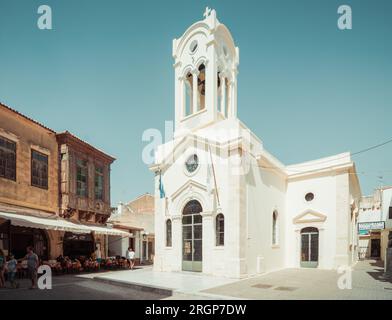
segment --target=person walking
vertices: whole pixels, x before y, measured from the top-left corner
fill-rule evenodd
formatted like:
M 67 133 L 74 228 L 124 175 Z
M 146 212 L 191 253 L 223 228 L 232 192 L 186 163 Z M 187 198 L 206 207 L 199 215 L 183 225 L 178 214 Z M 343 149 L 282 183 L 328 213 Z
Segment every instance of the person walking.
M 101 263 L 102 259 L 100 247 L 96 246 L 95 249 L 95 253 L 94 251 L 95 258 L 98 263 Z
M 14 289 L 19 287 L 19 285 L 15 280 L 15 278 L 17 270 L 17 261 L 12 253 L 11 253 L 9 257 L 9 261 L 7 263 L 7 270 L 8 280 L 10 283 L 12 288 L 14 288 Z
M 128 262 L 129 268 L 130 269 L 132 270 L 134 266 L 135 262 L 134 263 L 135 253 L 132 248 L 133 247 L 129 247 L 126 253 L 126 257 Z
M 4 288 L 5 286 L 5 278 L 4 276 L 6 264 L 6 258 L 4 253 L 2 249 L 0 249 L 0 288 Z
M 30 247 L 27 247 L 27 255 L 21 260 L 27 260 L 27 262 L 28 272 L 31 279 L 32 285 L 29 289 L 37 289 L 38 275 L 39 260 L 38 255 L 34 253 L 34 250 L 32 246 L 28 246 Z

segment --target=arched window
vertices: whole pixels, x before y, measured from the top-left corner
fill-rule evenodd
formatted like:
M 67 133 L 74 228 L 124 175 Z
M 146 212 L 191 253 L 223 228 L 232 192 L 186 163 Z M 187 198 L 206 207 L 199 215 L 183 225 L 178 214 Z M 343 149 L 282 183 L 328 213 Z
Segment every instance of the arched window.
M 216 217 L 216 246 L 223 246 L 224 244 L 224 215 L 222 214 L 218 214 Z
M 206 82 L 205 65 L 203 64 L 201 64 L 198 69 L 199 73 L 198 78 L 198 110 L 203 110 L 205 107 L 205 98 Z
M 273 213 L 272 219 L 273 217 L 272 226 L 272 245 L 277 245 L 278 243 L 278 213 L 279 212 L 275 211 Z
M 167 247 L 171 247 L 172 245 L 172 223 L 170 219 L 166 220 L 166 245 Z
M 183 215 L 187 215 L 199 213 L 203 211 L 201 204 L 196 200 L 190 200 L 185 206 L 183 210 Z

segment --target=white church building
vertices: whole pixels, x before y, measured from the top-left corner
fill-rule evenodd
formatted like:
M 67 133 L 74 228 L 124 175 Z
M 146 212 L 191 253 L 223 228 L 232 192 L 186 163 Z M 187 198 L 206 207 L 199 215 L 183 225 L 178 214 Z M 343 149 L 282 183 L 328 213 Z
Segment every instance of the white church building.
M 308 267 L 331 269 L 351 265 L 357 260 L 357 219 L 361 191 L 354 163 L 348 152 L 321 159 L 288 166 L 279 161 L 263 147 L 263 142 L 237 118 L 237 77 L 239 61 L 239 51 L 227 27 L 218 21 L 215 11 L 207 8 L 203 20 L 192 24 L 180 38 L 173 41 L 175 96 L 175 129 L 173 139 L 159 146 L 155 153 L 155 162 L 150 168 L 155 174 L 155 246 L 154 271 L 190 271 L 226 277 L 241 278 L 278 269 Z

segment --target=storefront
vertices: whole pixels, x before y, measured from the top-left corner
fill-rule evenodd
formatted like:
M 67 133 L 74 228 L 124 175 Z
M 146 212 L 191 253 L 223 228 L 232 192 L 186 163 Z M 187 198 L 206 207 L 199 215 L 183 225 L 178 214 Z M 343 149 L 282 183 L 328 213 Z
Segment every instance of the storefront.
M 41 229 L 21 227 L 11 225 L 8 221 L 3 221 L 0 225 L 0 247 L 7 255 L 10 251 L 14 254 L 17 259 L 23 258 L 26 254 L 26 247 L 32 246 L 39 257 L 43 260 L 48 259 L 49 253 L 49 242 L 47 233 Z
M 74 223 L 56 216 L 46 217 L 40 217 L 4 212 L 0 212 L 0 248 L 8 255 L 11 251 L 18 258 L 25 256 L 27 246 L 33 246 L 37 254 L 41 260 L 50 260 L 55 259 L 60 255 L 68 256 L 74 258 L 82 256 L 89 257 L 93 254 L 96 248 L 100 248 L 102 257 L 106 257 L 108 248 L 107 239 L 108 235 L 130 238 L 130 234 L 121 230 L 100 226 Z
M 15 226 L 11 226 L 10 231 L 10 246 L 15 257 L 17 259 L 23 258 L 26 254 L 26 249 L 29 245 L 33 247 L 35 252 L 41 260 L 48 260 L 49 254 L 49 245 L 47 233 L 44 230 L 40 229 L 21 227 Z
M 79 256 L 90 257 L 95 250 L 94 241 L 92 234 L 78 234 L 70 232 L 65 232 L 63 239 L 63 255 L 73 259 L 81 257 Z
M 385 228 L 385 221 L 374 221 L 372 222 L 363 222 L 358 224 L 359 253 L 359 259 L 381 259 L 381 233 Z

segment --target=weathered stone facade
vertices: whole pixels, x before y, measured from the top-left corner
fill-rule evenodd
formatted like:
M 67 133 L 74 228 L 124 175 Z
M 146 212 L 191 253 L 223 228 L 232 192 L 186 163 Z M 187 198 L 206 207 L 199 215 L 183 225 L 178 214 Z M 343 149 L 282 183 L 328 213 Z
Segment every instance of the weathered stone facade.
M 53 219 L 59 217 L 91 225 L 104 226 L 111 214 L 110 199 L 110 165 L 115 159 L 67 132 L 59 134 L 39 123 L 0 103 L 0 137 L 2 141 L 2 151 L 0 178 L 0 211 L 28 216 Z M 63 253 L 64 231 L 42 229 L 44 240 L 43 258 L 53 259 Z M 10 221 L 0 218 L 0 247 L 7 252 L 19 246 L 19 255 L 23 253 L 23 246 L 14 232 Z M 86 164 L 87 193 L 83 196 L 77 195 L 77 159 L 83 159 Z M 33 183 L 33 169 L 33 151 L 37 152 L 47 160 L 45 167 L 40 173 L 43 178 L 43 185 L 36 187 L 37 183 Z M 105 258 L 107 251 L 106 236 L 101 234 L 93 234 L 94 244 L 101 248 L 101 256 Z M 96 171 L 99 167 L 99 198 L 96 197 Z M 9 159 L 4 143 L 12 146 L 14 154 Z M 8 174 L 10 170 L 15 172 L 15 176 Z M 8 175 L 4 174 L 7 169 Z
M 0 137 L 4 138 L 16 143 L 16 177 L 15 181 L 0 177 L 0 203 L 35 209 L 55 214 L 58 214 L 58 199 L 59 195 L 58 182 L 58 150 L 55 132 L 33 121 L 5 106 L 0 103 Z M 48 189 L 32 186 L 31 181 L 31 159 L 32 149 L 48 156 Z
M 60 215 L 64 217 L 85 222 L 105 224 L 111 213 L 110 198 L 110 165 L 115 159 L 98 150 L 67 132 L 57 135 L 59 149 L 60 159 Z M 77 195 L 77 159 L 85 160 L 87 164 L 88 177 L 87 186 L 87 196 L 83 197 Z M 103 195 L 102 199 L 95 199 L 95 171 L 96 165 L 103 169 Z

